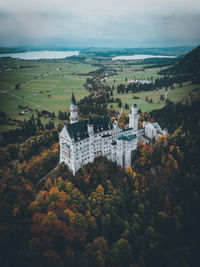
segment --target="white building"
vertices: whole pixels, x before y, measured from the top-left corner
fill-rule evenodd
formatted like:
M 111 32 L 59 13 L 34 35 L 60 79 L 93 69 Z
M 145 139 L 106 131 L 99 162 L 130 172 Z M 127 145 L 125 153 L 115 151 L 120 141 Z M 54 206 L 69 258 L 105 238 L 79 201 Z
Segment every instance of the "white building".
M 106 157 L 114 162 L 119 166 L 125 168 L 131 165 L 132 152 L 137 149 L 137 144 L 139 140 L 143 140 L 146 143 L 153 138 L 157 139 L 159 135 L 162 135 L 168 133 L 161 130 L 160 126 L 156 123 L 152 124 L 149 122 L 143 122 L 143 128 L 138 129 L 139 110 L 136 104 L 132 105 L 130 114 L 129 115 L 129 123 L 125 129 L 118 126 L 117 120 L 112 124 L 108 116 L 96 118 L 92 119 L 90 114 L 88 120 L 78 121 L 78 109 L 74 95 L 72 94 L 70 109 L 70 125 L 65 125 L 59 135 L 60 149 L 60 163 L 64 162 L 71 169 L 74 174 L 84 165 L 90 162 L 93 162 L 95 158 L 101 155 Z
M 149 80 L 139 79 L 129 79 L 128 78 L 127 83 L 131 83 L 144 84 L 150 84 L 150 81 Z

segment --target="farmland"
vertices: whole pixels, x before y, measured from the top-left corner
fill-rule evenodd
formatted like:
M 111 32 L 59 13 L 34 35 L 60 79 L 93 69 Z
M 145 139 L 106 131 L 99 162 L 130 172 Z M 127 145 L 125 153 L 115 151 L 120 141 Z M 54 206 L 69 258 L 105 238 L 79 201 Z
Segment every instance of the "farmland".
M 74 89 L 77 99 L 80 99 L 89 93 L 83 86 L 86 80 L 87 76 L 81 76 L 78 74 L 89 72 L 98 69 L 86 63 L 69 62 L 64 60 L 54 61 L 38 61 L 31 61 L 15 60 L 9 59 L 7 63 L 3 58 L 0 62 L 1 66 L 6 65 L 9 71 L 2 71 L 0 74 L 0 108 L 10 116 L 18 118 L 18 105 L 28 105 L 32 108 L 38 108 L 51 110 L 55 112 L 59 110 L 65 110 L 69 105 L 72 89 Z M 19 89 L 15 89 L 16 84 L 20 84 Z M 16 67 L 18 66 L 24 66 L 22 67 Z
M 56 116 L 55 122 L 58 122 L 57 116 L 59 111 L 68 112 L 72 90 L 74 91 L 76 99 L 79 100 L 90 93 L 84 86 L 88 77 L 93 78 L 88 72 L 93 72 L 106 65 L 107 69 L 114 69 L 117 75 L 110 75 L 106 81 L 102 81 L 103 84 L 112 87 L 114 86 L 113 95 L 114 98 L 120 98 L 124 109 L 126 102 L 130 107 L 134 102 L 140 107 L 142 111 L 149 111 L 162 108 L 166 103 L 160 100 L 161 95 L 165 94 L 167 98 L 173 101 L 177 101 L 181 99 L 188 99 L 199 93 L 199 86 L 195 86 L 190 83 L 183 83 L 183 86 L 175 85 L 173 89 L 167 91 L 163 88 L 159 90 L 147 91 L 142 91 L 138 93 L 130 93 L 119 94 L 116 89 L 119 84 L 127 85 L 127 79 L 154 80 L 159 77 L 161 77 L 158 73 L 161 68 L 150 68 L 146 65 L 139 64 L 132 62 L 114 62 L 111 60 L 102 61 L 100 65 L 96 64 L 93 58 L 88 56 L 85 60 L 72 60 L 68 59 L 52 60 L 33 60 L 31 61 L 7 58 L 0 58 L 0 109 L 7 114 L 7 116 L 13 119 L 22 120 L 31 116 L 38 110 L 48 110 L 54 112 Z M 29 106 L 33 111 L 20 115 L 19 105 L 26 107 Z M 10 125 L 0 125 L 0 131 L 9 129 L 17 126 L 14 124 Z M 121 110 L 116 103 L 108 103 L 108 108 L 113 108 L 119 111 Z M 146 102 L 146 97 L 152 99 L 152 103 Z M 44 117 L 42 122 L 47 122 Z M 127 114 L 129 109 L 124 110 Z

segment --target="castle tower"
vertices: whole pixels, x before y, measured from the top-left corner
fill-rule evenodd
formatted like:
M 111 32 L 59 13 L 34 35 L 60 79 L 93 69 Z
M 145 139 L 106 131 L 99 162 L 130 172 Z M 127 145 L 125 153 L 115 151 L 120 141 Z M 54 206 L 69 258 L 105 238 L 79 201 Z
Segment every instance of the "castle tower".
M 89 115 L 87 127 L 87 129 L 89 136 L 93 134 L 94 132 L 94 128 L 93 121 L 90 113 Z
M 134 131 L 137 131 L 138 129 L 138 121 L 140 114 L 139 116 L 138 108 L 136 104 L 135 104 L 131 106 L 131 113 L 129 115 L 129 128 L 133 128 Z
M 91 114 L 89 114 L 89 116 L 87 126 L 87 130 L 89 137 L 89 162 L 93 162 L 94 160 L 94 137 L 95 139 L 94 134 L 94 124 Z
M 72 124 L 78 122 L 79 117 L 78 114 L 78 108 L 76 104 L 76 100 L 73 92 L 72 91 L 72 95 L 70 107 L 70 123 Z

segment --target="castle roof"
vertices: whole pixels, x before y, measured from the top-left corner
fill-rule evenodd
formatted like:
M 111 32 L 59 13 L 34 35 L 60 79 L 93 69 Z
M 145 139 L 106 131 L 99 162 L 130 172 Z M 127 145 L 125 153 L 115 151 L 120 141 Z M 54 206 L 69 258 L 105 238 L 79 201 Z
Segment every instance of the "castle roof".
M 113 135 L 107 134 L 105 135 L 103 135 L 102 138 L 112 137 L 111 136 Z
M 88 124 L 92 125 L 93 124 L 93 120 L 90 112 L 88 119 Z
M 78 141 L 82 140 L 89 137 L 87 130 L 88 119 L 83 121 L 81 121 L 71 124 L 65 126 L 71 138 L 75 140 L 75 142 Z M 95 118 L 93 120 L 93 125 L 94 133 L 97 133 L 105 131 L 113 128 L 113 126 L 110 121 L 110 118 L 107 116 L 103 117 Z
M 130 131 L 128 130 L 133 130 L 133 128 L 131 126 L 130 128 L 122 129 L 123 132 Z
M 77 105 L 76 104 L 76 100 L 74 94 L 74 92 L 72 92 L 71 104 Z
M 114 139 L 111 144 L 112 145 L 117 145 L 116 141 Z
M 123 135 L 118 137 L 117 139 L 120 140 L 128 141 L 132 141 L 132 140 L 137 138 L 138 137 L 134 134 L 135 135 L 129 135 L 127 136 Z

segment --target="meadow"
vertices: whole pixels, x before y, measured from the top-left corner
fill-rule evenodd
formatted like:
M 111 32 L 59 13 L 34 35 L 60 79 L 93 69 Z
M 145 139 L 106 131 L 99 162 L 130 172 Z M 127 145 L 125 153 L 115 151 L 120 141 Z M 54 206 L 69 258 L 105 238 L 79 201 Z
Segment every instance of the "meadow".
M 45 60 L 31 61 L 6 58 L 0 58 L 0 110 L 4 111 L 12 119 L 22 120 L 36 114 L 36 110 L 46 110 L 53 111 L 57 117 L 59 110 L 68 113 L 72 90 L 73 90 L 77 100 L 81 99 L 89 94 L 88 90 L 83 86 L 86 81 L 89 72 L 97 70 L 99 68 L 92 66 L 93 61 L 88 57 L 86 61 L 58 60 Z M 111 63 L 107 63 L 107 67 L 115 69 L 117 74 L 109 77 L 109 80 L 104 83 L 112 87 L 114 85 L 113 97 L 121 98 L 123 109 L 126 103 L 130 106 L 135 103 L 144 111 L 150 112 L 152 110 L 161 108 L 165 105 L 165 101 L 160 101 L 160 96 L 165 93 L 164 89 L 133 94 L 131 93 L 117 94 L 117 85 L 122 84 L 127 84 L 126 79 L 154 79 L 162 76 L 156 73 L 161 69 L 157 68 L 145 69 L 146 65 L 120 62 Z M 199 93 L 199 86 L 195 86 L 190 83 L 183 83 L 183 86 L 175 85 L 174 89 L 170 90 L 167 94 L 167 98 L 173 101 L 177 101 L 181 99 L 188 99 L 192 96 Z M 18 107 L 19 105 L 32 107 L 34 113 L 30 112 L 23 115 L 18 115 L 21 111 Z M 0 131 L 9 129 L 17 126 L 13 125 L 0 125 Z M 112 105 L 115 110 L 120 111 L 116 103 L 108 104 L 109 109 Z M 145 101 L 146 97 L 154 101 L 150 103 Z M 133 100 L 133 95 L 139 98 Z M 19 89 L 15 89 L 16 85 L 18 85 Z M 127 114 L 130 111 L 124 109 Z M 43 118 L 43 122 L 48 121 Z M 55 122 L 59 122 L 56 118 Z
M 138 93 L 126 93 L 122 94 L 122 93 L 118 94 L 116 89 L 119 84 L 128 85 L 126 79 L 132 79 L 151 80 L 152 77 L 154 79 L 163 77 L 157 73 L 160 71 L 160 68 L 151 68 L 145 69 L 146 65 L 138 65 L 120 64 L 113 67 L 117 70 L 117 74 L 111 77 L 104 83 L 112 87 L 114 84 L 113 98 L 120 98 L 122 102 L 123 111 L 128 114 L 130 109 L 126 110 L 125 107 L 126 102 L 130 107 L 133 103 L 136 103 L 142 111 L 149 112 L 155 109 L 160 109 L 165 105 L 165 101 L 161 101 L 160 98 L 161 95 L 166 94 L 166 99 L 173 101 L 184 101 L 188 100 L 189 101 L 191 97 L 194 97 L 199 94 L 200 85 L 194 85 L 190 83 L 192 82 L 187 82 L 183 83 L 181 88 L 177 83 L 174 87 L 174 89 L 167 91 L 163 88 L 159 90 L 146 91 L 142 91 Z M 113 103 L 109 105 L 109 107 L 114 106 L 112 107 L 120 112 L 121 108 L 119 108 L 117 103 Z M 152 99 L 152 103 L 146 102 L 145 98 Z M 133 99 L 133 95 L 134 96 L 140 99 Z M 146 71 L 142 71 L 143 68 Z
M 121 99 L 122 103 L 123 110 L 125 113 L 129 113 L 130 107 L 133 103 L 136 103 L 143 112 L 149 112 L 153 110 L 162 108 L 165 104 L 165 101 L 160 101 L 160 96 L 166 93 L 167 92 L 163 89 L 161 90 L 156 90 L 145 92 L 147 91 L 141 91 L 140 93 L 136 93 L 132 94 L 132 93 L 117 94 L 117 90 L 114 90 L 113 97 L 116 98 L 116 97 Z M 199 95 L 200 87 L 200 85 L 192 85 L 190 81 L 185 83 L 184 82 L 182 87 L 180 87 L 176 84 L 173 89 L 172 89 L 168 92 L 166 100 L 167 99 L 177 102 L 178 101 L 190 101 L 191 98 L 196 96 Z M 118 111 L 122 110 L 119 108 L 117 103 L 108 104 Z M 146 101 L 146 97 L 153 100 L 152 104 Z M 125 110 L 125 106 L 126 102 L 129 106 L 129 109 Z M 138 99 L 133 99 L 133 96 L 138 97 L 140 98 Z
M 10 59 L 8 60 L 2 59 L 0 62 L 0 67 L 7 66 L 7 69 L 13 69 L 11 70 L 5 70 L 0 72 L 0 109 L 13 118 L 19 118 L 19 112 L 18 105 L 27 106 L 27 105 L 34 109 L 47 109 L 55 112 L 56 114 L 59 110 L 63 111 L 67 111 L 70 101 L 72 91 L 73 89 L 77 99 L 78 100 L 89 94 L 83 85 L 86 82 L 87 76 L 81 76 L 78 74 L 86 74 L 91 71 L 96 70 L 97 68 L 88 63 L 73 62 L 68 60 L 35 61 L 14 60 Z M 15 89 L 16 84 L 20 84 L 19 89 Z

